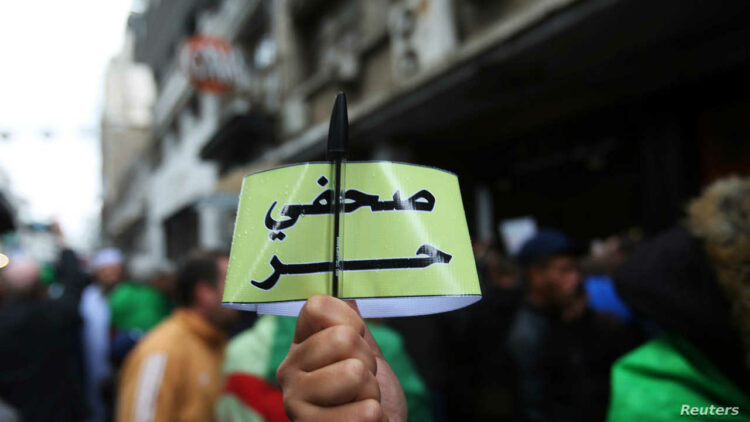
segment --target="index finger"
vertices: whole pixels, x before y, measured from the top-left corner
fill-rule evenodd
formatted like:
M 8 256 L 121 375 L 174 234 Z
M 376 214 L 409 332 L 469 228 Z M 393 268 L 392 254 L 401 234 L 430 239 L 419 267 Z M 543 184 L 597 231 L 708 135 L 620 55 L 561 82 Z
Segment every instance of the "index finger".
M 366 330 L 365 324 L 358 312 L 353 309 L 342 300 L 329 296 L 321 295 L 317 295 L 308 299 L 300 312 L 297 322 L 294 339 L 294 343 L 300 343 L 312 335 L 329 327 L 337 325 L 347 325 L 352 327 L 360 336 L 364 337 Z

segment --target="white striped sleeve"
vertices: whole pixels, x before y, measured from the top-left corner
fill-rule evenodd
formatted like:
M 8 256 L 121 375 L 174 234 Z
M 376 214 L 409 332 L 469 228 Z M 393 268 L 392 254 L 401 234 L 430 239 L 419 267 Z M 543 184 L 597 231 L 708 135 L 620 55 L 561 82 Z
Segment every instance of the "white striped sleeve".
M 150 422 L 154 421 L 156 409 L 156 404 L 162 381 L 168 355 L 164 352 L 160 352 L 151 354 L 145 357 L 141 364 L 134 396 L 134 422 Z

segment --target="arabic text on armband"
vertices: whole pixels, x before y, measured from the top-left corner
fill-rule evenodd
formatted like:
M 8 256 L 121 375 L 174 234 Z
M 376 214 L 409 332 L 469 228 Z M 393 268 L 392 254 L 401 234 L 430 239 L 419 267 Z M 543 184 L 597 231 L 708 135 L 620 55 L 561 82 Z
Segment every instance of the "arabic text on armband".
M 414 211 L 431 212 L 434 208 L 436 199 L 432 193 L 426 189 L 419 190 L 406 199 L 402 199 L 399 189 L 395 191 L 391 200 L 380 200 L 379 195 L 365 193 L 356 189 L 347 189 L 344 194 L 342 213 L 352 213 L 361 208 L 369 208 L 371 212 L 406 211 Z M 316 215 L 333 214 L 333 197 L 334 193 L 332 189 L 326 189 L 316 196 L 310 204 L 290 204 L 284 205 L 279 213 L 281 217 L 287 217 L 282 220 L 276 220 L 272 217 L 272 213 L 279 201 L 274 201 L 270 206 L 265 216 L 265 226 L 270 231 L 269 238 L 273 241 L 282 241 L 287 237 L 283 231 L 294 226 L 302 215 Z M 318 180 L 318 185 L 325 186 L 328 180 L 322 175 Z
M 341 261 L 341 271 L 368 271 L 414 269 L 425 268 L 435 264 L 449 264 L 453 256 L 431 245 L 423 244 L 417 250 L 414 257 L 381 258 Z M 252 285 L 262 290 L 269 290 L 276 286 L 282 275 L 294 275 L 330 272 L 334 271 L 334 264 L 330 261 L 302 263 L 284 263 L 274 254 L 269 262 L 274 271 L 264 281 L 251 280 Z

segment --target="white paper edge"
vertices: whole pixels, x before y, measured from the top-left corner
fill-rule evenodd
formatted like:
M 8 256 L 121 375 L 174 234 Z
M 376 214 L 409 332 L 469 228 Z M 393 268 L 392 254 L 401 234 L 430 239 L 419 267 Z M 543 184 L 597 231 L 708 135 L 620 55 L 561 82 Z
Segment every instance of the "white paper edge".
M 450 311 L 462 308 L 481 300 L 481 295 L 450 295 L 448 296 L 427 296 L 405 297 L 371 298 L 365 298 L 355 299 L 361 314 L 363 318 L 405 317 L 410 316 L 426 315 Z M 266 314 L 286 316 L 297 316 L 306 301 L 286 301 L 284 302 L 260 303 L 224 303 L 223 306 L 244 311 L 254 311 L 260 314 Z

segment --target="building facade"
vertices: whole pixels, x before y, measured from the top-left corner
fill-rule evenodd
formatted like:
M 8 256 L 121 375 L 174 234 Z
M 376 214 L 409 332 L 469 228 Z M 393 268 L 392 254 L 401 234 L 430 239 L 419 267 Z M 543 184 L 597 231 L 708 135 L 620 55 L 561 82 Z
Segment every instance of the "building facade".
M 242 175 L 289 162 L 323 159 L 330 111 L 336 92 L 346 91 L 349 102 L 351 158 L 399 160 L 437 166 L 459 174 L 471 230 L 476 237 L 492 238 L 501 219 L 533 214 L 540 224 L 560 227 L 584 239 L 639 227 L 650 233 L 679 219 L 684 201 L 712 178 L 749 169 L 750 97 L 744 78 L 750 68 L 747 20 L 750 14 L 742 2 L 690 5 L 675 0 L 655 3 L 630 0 L 583 1 L 565 0 L 397 0 L 376 2 L 363 0 L 151 0 L 143 14 L 131 18 L 135 62 L 148 67 L 154 76 L 156 93 L 145 140 L 127 143 L 133 154 L 105 148 L 105 236 L 130 252 L 148 254 L 158 259 L 177 259 L 193 247 L 228 248 Z M 229 92 L 218 95 L 197 90 L 179 65 L 180 47 L 194 34 L 222 38 L 243 53 L 244 74 Z M 109 183 L 109 172 L 121 173 L 118 183 Z

